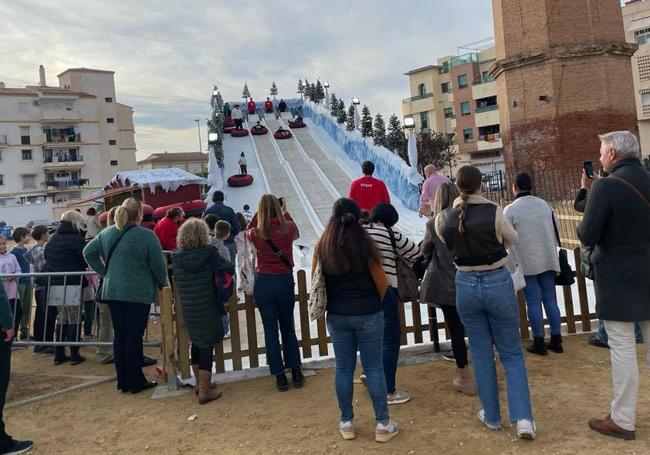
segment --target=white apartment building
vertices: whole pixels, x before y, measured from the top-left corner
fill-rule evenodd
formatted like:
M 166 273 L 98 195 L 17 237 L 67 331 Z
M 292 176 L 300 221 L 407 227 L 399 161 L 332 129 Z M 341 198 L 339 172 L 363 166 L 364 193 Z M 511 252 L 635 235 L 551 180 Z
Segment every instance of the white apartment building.
M 47 85 L 43 65 L 39 70 L 39 85 L 20 88 L 8 88 L 0 81 L 0 207 L 32 205 L 48 206 L 84 197 L 103 186 L 117 171 L 136 170 L 133 112 L 131 107 L 117 102 L 113 72 L 83 68 L 69 69 L 58 75 L 58 87 Z

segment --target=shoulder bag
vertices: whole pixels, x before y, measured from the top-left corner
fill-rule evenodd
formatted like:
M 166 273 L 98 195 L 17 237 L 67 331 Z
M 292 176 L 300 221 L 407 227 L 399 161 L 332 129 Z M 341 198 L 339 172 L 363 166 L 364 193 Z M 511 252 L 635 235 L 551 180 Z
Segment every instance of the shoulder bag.
M 397 275 L 398 287 L 397 291 L 401 302 L 411 301 L 419 296 L 419 281 L 410 263 L 400 255 L 397 249 L 394 233 L 391 228 L 386 228 L 388 232 L 395 255 L 396 271 Z
M 106 258 L 104 259 L 102 255 L 101 248 L 101 242 L 99 245 L 100 252 L 100 256 L 104 261 L 104 266 L 107 275 L 109 267 L 109 263 L 113 253 L 121 240 L 128 230 L 135 226 L 133 225 L 128 225 L 122 231 L 110 249 Z M 103 283 L 104 279 L 101 277 L 99 277 L 97 288 L 95 294 L 95 301 L 99 303 L 107 303 L 102 297 Z
M 566 249 L 562 248 L 560 237 L 552 208 L 551 209 L 551 216 L 558 245 L 560 249 L 558 254 L 560 269 L 560 273 L 555 278 L 555 282 L 556 286 L 569 286 L 575 283 L 574 273 L 568 261 L 568 257 Z
M 294 265 L 270 239 L 264 239 L 267 244 L 271 249 L 276 257 L 285 265 L 288 267 L 290 272 L 293 272 L 293 269 Z
M 327 299 L 326 284 L 324 274 L 322 270 L 322 264 L 319 257 L 316 262 L 316 267 L 312 278 L 309 299 L 308 308 L 310 320 L 314 321 L 324 316 L 326 312 L 327 304 Z

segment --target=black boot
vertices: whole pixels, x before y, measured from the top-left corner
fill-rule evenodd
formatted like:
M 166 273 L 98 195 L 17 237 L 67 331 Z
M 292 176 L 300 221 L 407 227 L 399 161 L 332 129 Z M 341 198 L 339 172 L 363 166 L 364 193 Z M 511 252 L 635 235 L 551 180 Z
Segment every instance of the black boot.
M 284 372 L 276 376 L 276 385 L 277 389 L 281 392 L 287 391 L 289 387 L 287 378 Z
M 59 346 L 55 346 L 54 350 L 55 356 L 54 361 L 54 365 L 59 365 L 68 361 L 69 361 L 69 357 L 65 353 L 65 347 L 60 345 Z M 57 324 L 55 330 L 56 340 L 60 342 L 64 341 L 66 337 L 66 326 Z
M 527 347 L 527 351 L 531 353 L 544 356 L 548 354 L 546 346 L 543 337 L 535 337 L 532 344 Z
M 79 341 L 81 332 L 81 324 L 67 324 L 67 341 L 74 342 Z M 86 359 L 79 354 L 80 349 L 79 346 L 70 346 L 70 365 L 76 365 L 82 363 Z
M 561 335 L 551 335 L 551 337 L 550 342 L 546 344 L 546 348 L 557 353 L 563 353 L 562 339 Z
M 304 385 L 305 379 L 300 366 L 297 366 L 292 368 L 292 381 L 294 385 L 295 388 L 302 388 Z

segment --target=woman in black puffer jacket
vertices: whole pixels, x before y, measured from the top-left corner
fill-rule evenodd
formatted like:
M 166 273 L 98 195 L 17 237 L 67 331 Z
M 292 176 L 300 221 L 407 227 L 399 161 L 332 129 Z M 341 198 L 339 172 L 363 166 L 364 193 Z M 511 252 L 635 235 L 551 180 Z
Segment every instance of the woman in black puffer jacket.
M 83 272 L 88 268 L 82 253 L 85 243 L 84 219 L 81 213 L 72 210 L 63 213 L 60 224 L 56 232 L 47 243 L 45 247 L 46 271 L 50 273 L 55 272 Z M 55 330 L 59 341 L 79 341 L 80 331 L 80 310 L 82 287 L 88 284 L 86 279 L 79 276 L 69 276 L 65 277 L 52 277 L 47 285 L 49 299 L 59 296 L 65 296 L 64 305 L 50 306 L 48 311 L 58 311 L 58 321 L 60 325 Z M 70 357 L 65 356 L 65 346 L 56 346 L 54 364 L 58 365 L 69 360 L 73 366 L 86 360 L 79 353 L 79 346 L 70 346 Z
M 208 227 L 201 219 L 190 219 L 183 224 L 178 233 L 177 244 L 179 250 L 172 255 L 173 272 L 177 291 L 181 301 L 181 313 L 191 341 L 191 365 L 198 385 L 196 390 L 201 405 L 220 398 L 221 393 L 216 390 L 216 384 L 211 384 L 214 345 L 222 340 L 224 336 L 222 318 L 225 312 L 222 302 L 221 291 L 216 284 L 216 276 L 224 272 L 234 274 L 235 268 L 230 262 L 222 258 L 216 248 L 208 243 Z

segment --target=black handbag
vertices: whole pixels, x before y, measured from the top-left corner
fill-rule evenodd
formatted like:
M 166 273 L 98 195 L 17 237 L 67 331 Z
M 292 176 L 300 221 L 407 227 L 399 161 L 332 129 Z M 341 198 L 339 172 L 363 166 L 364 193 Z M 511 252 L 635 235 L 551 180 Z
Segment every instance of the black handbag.
M 397 291 L 401 302 L 408 302 L 418 298 L 419 296 L 419 281 L 410 263 L 401 256 L 397 250 L 396 243 L 392 229 L 388 228 L 387 229 L 395 255 L 396 270 L 397 276 L 398 287 Z
M 106 274 L 108 273 L 109 263 L 112 255 L 120 241 L 128 230 L 135 226 L 133 225 L 129 225 L 124 228 L 119 236 L 115 242 L 112 246 L 104 262 L 105 270 Z M 99 303 L 107 303 L 107 301 L 103 300 L 101 296 L 102 296 L 103 283 L 103 279 L 100 275 L 98 282 L 97 288 L 95 292 L 95 301 Z M 99 242 L 100 256 L 103 260 L 101 249 L 101 243 Z
M 560 274 L 555 276 L 555 286 L 569 286 L 575 283 L 574 272 L 569 264 L 567 250 L 562 248 L 559 233 L 552 208 L 551 209 L 551 215 L 555 233 L 557 242 L 560 249 L 558 254 L 560 269 Z

